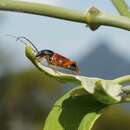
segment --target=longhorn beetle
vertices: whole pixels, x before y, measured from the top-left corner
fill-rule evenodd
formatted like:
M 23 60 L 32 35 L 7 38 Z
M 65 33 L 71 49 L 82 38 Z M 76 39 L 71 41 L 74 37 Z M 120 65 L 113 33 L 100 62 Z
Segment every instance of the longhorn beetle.
M 52 65 L 56 67 L 59 67 L 67 69 L 77 73 L 78 75 L 80 71 L 79 67 L 78 67 L 76 62 L 70 59 L 63 56 L 62 55 L 55 52 L 51 50 L 46 49 L 44 50 L 38 51 L 37 47 L 28 39 L 26 37 L 20 36 L 22 37 L 17 37 L 10 35 L 7 36 L 15 37 L 17 42 L 19 40 L 24 43 L 25 43 L 26 46 L 28 44 L 22 40 L 24 40 L 28 41 L 32 46 L 34 51 L 36 52 L 36 59 L 39 61 L 43 60 L 41 59 L 46 59 L 47 63 L 49 64 L 47 65 Z

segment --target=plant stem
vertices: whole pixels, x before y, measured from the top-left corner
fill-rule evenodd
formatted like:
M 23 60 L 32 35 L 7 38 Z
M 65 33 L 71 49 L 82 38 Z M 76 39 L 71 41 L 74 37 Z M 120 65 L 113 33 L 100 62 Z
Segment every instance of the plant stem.
M 129 83 L 130 81 L 130 75 L 125 75 L 127 76 L 124 76 L 114 79 L 114 81 L 120 84 Z
M 130 14 L 127 3 L 123 0 L 111 0 L 114 5 L 121 15 L 125 16 L 130 17 Z
M 57 18 L 68 20 L 74 21 L 77 22 L 85 23 L 85 19 L 82 11 L 78 11 L 69 9 L 66 9 L 61 7 L 51 6 L 46 4 L 42 4 L 27 2 L 22 2 L 17 0 L 13 1 L 15 0 L 0 0 L 0 10 L 14 11 L 19 12 L 29 13 L 39 15 L 52 17 Z
M 127 86 L 122 88 L 123 92 L 127 93 L 125 94 L 130 94 L 130 86 Z
M 39 15 L 52 17 L 77 22 L 88 24 L 88 25 L 92 30 L 96 30 L 100 25 L 104 25 L 121 28 L 130 31 L 130 18 L 129 18 L 122 16 L 115 16 L 104 13 L 94 7 L 91 8 L 87 11 L 79 11 L 68 9 L 63 8 L 54 6 L 52 6 L 44 4 L 39 4 L 28 2 L 30 3 L 25 2 L 10 0 L 0 0 L 0 10 L 4 10 L 11 11 L 21 12 L 35 14 Z
M 123 92 L 123 93 L 126 95 L 122 96 L 122 102 L 121 100 L 122 103 L 129 102 L 130 102 L 130 86 L 125 86 L 127 87 L 123 87 L 121 88 Z M 125 75 L 127 76 L 123 76 L 115 79 L 114 81 L 117 83 L 121 84 L 130 83 L 130 75 Z
M 95 24 L 104 25 L 115 27 L 121 28 L 127 30 L 129 30 L 130 32 L 130 18 L 129 18 L 122 16 L 116 16 L 104 13 L 102 13 L 102 14 L 96 17 L 94 17 L 93 22 L 95 22 Z

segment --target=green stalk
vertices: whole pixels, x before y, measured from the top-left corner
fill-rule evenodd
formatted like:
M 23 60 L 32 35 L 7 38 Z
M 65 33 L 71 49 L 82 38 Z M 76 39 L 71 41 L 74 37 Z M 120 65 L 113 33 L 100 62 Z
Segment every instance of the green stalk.
M 130 14 L 127 3 L 123 0 L 112 0 L 112 2 L 121 15 L 125 16 L 130 17 Z
M 130 75 L 125 75 L 127 76 L 124 76 L 114 79 L 114 81 L 120 84 L 130 83 Z
M 115 16 L 105 13 L 102 12 L 94 7 L 91 8 L 86 11 L 78 11 L 64 8 L 42 4 L 22 2 L 17 0 L 16 1 L 12 0 L 0 0 L 0 10 L 14 11 L 19 12 L 29 13 L 39 15 L 52 17 L 77 22 L 88 24 L 88 25 L 92 30 L 96 30 L 100 25 L 104 25 L 121 28 L 130 31 L 130 18 L 129 18 L 122 16 Z
M 122 89 L 125 94 L 130 94 L 130 86 L 125 86 L 127 87 L 123 87 Z
M 19 12 L 29 13 L 39 15 L 52 17 L 57 18 L 68 20 L 74 21 L 77 22 L 85 23 L 85 19 L 82 11 L 78 11 L 69 9 L 62 8 L 60 7 L 52 6 L 45 4 L 41 4 L 28 2 L 24 2 L 16 0 L 15 1 L 13 0 L 0 0 L 0 10 L 14 11 Z

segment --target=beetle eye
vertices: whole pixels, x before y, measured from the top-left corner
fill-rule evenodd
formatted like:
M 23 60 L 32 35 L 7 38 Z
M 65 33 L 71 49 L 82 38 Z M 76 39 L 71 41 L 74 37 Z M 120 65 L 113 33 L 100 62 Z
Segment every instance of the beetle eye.
M 44 56 L 44 52 L 43 54 L 40 50 L 36 55 L 36 57 Z

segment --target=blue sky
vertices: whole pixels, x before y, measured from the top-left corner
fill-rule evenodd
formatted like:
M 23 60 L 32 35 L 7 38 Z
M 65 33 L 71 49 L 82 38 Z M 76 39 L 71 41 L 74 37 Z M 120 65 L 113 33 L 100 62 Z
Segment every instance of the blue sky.
M 127 59 L 130 61 L 130 32 L 123 30 L 115 28 L 101 26 L 98 30 L 94 32 L 92 31 L 88 28 L 86 28 L 84 24 L 70 22 L 47 17 L 33 15 L 27 14 L 2 11 L 5 15 L 5 18 L 2 24 L 0 31 L 1 38 L 4 42 L 0 46 L 5 49 L 7 54 L 8 55 L 12 55 L 12 67 L 17 65 L 18 66 L 23 67 L 30 66 L 31 64 L 25 57 L 23 51 L 24 53 L 24 47 L 22 44 L 18 43 L 13 39 L 2 36 L 4 34 L 11 34 L 17 36 L 24 36 L 30 39 L 34 44 L 38 46 L 39 49 L 51 49 L 66 56 L 78 61 L 84 54 L 86 52 L 90 53 L 89 52 L 95 48 L 101 39 L 108 41 L 108 45 L 114 52 Z M 112 13 L 115 15 L 119 15 L 115 8 L 112 4 L 110 0 L 103 0 L 105 1 L 99 0 L 55 0 L 33 0 L 35 2 L 39 2 L 46 3 L 51 5 L 55 5 L 73 9 L 80 10 L 85 10 L 92 6 L 94 6 L 105 12 Z M 27 0 L 29 1 L 33 1 L 31 0 Z M 130 1 L 126 1 L 130 3 Z

